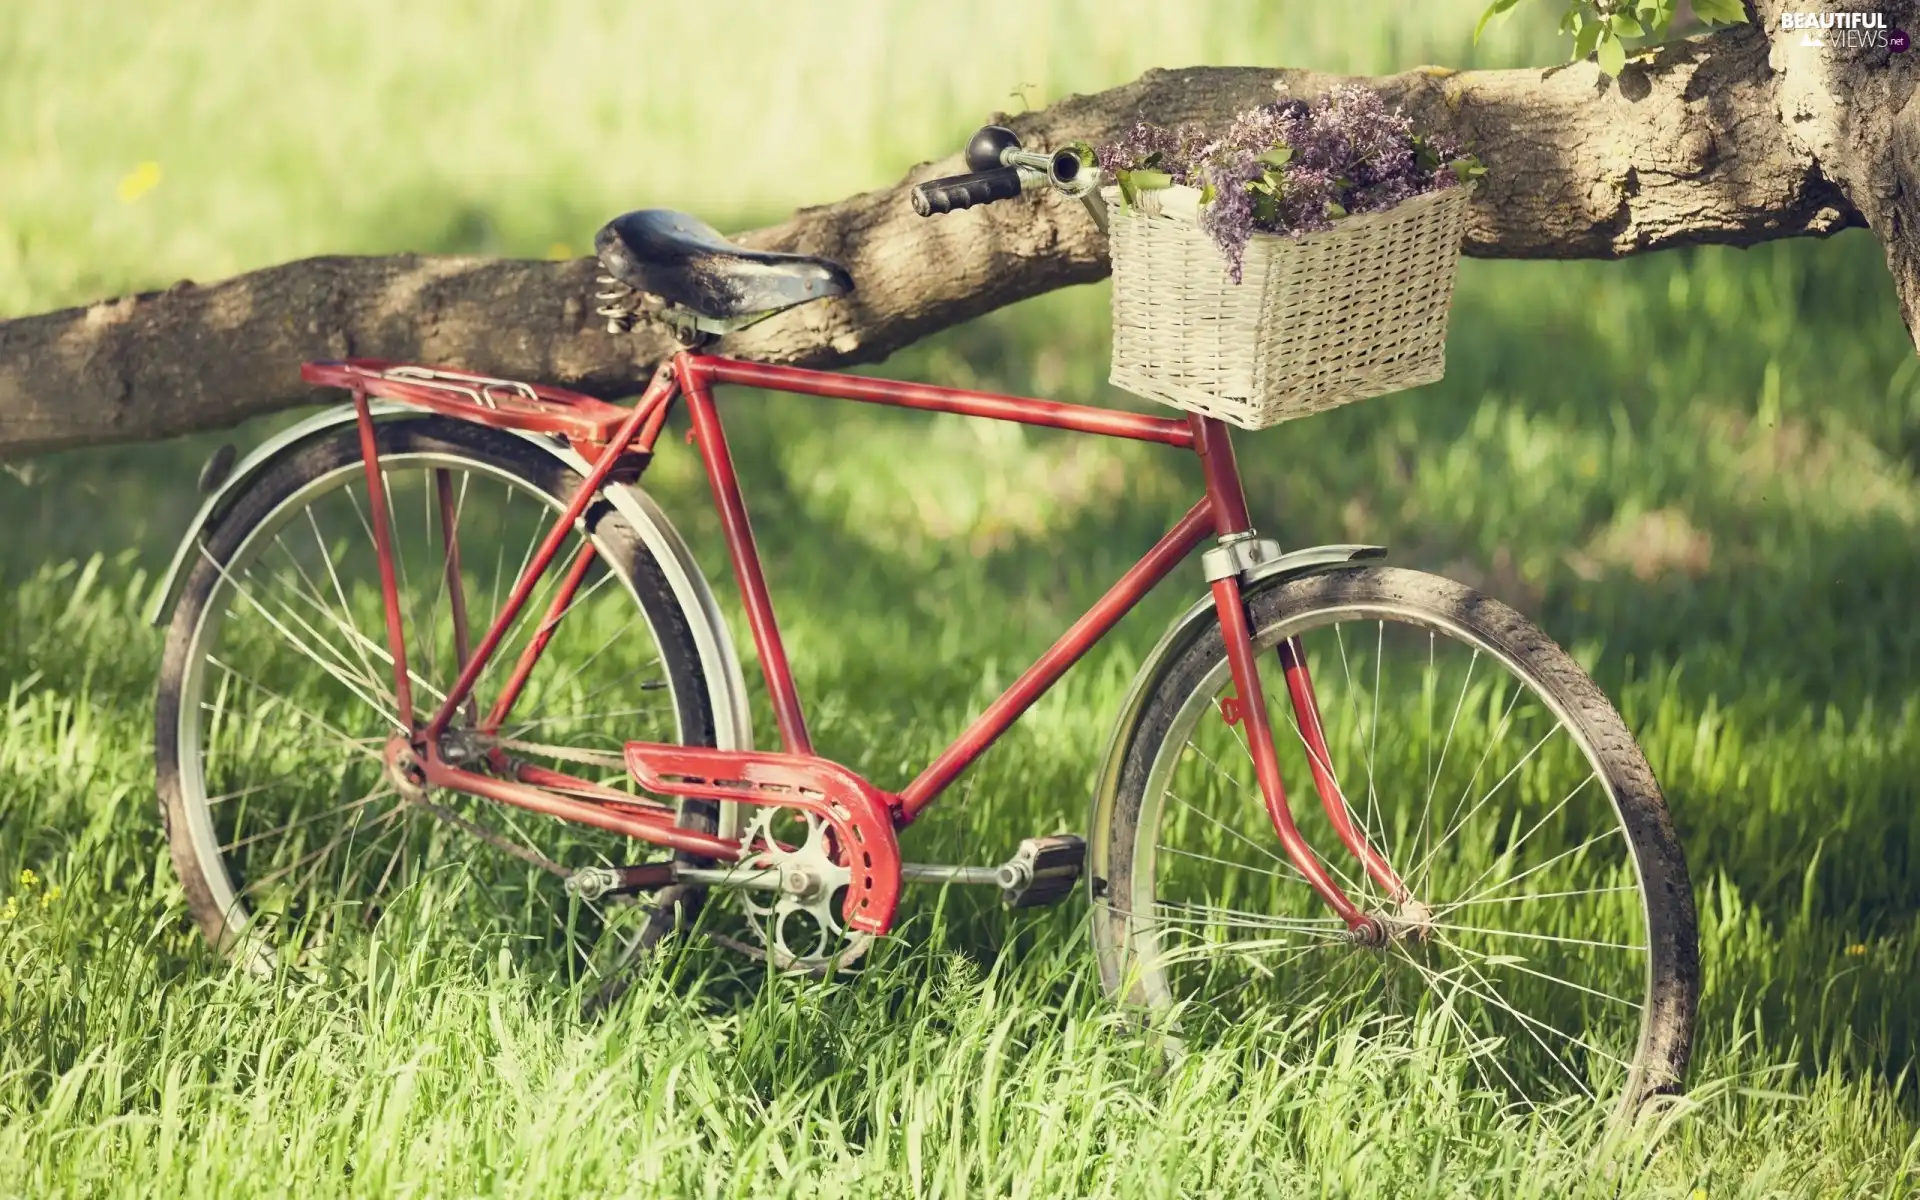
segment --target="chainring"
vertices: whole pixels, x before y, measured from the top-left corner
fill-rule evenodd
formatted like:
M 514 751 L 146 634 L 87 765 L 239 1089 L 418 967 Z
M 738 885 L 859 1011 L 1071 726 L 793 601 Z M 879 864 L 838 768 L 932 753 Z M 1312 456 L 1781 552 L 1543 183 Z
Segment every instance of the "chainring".
M 758 869 L 777 872 L 778 889 L 741 888 L 739 895 L 749 928 L 767 962 L 781 971 L 822 977 L 852 968 L 871 947 L 873 934 L 847 930 L 841 920 L 841 909 L 852 872 L 833 860 L 830 826 L 820 817 L 767 807 L 754 814 L 743 833 L 742 845 L 760 847 L 745 860 Z M 773 835 L 773 822 L 783 811 L 805 819 L 806 836 L 797 846 L 783 846 Z

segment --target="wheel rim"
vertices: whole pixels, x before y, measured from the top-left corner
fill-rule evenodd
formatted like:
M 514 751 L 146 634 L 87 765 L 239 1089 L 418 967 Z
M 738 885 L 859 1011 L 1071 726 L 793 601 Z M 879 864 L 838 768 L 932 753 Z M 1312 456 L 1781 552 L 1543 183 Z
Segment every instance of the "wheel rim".
M 1648 902 L 1615 791 L 1588 739 L 1559 701 L 1516 662 L 1463 626 L 1390 603 L 1357 603 L 1306 613 L 1264 631 L 1262 650 L 1299 636 L 1306 648 L 1331 761 L 1355 822 L 1429 910 L 1404 912 L 1338 840 L 1320 807 L 1278 663 L 1269 657 L 1262 673 L 1291 808 L 1322 861 L 1364 911 L 1406 918 L 1383 948 L 1357 947 L 1285 860 L 1259 798 L 1241 728 L 1226 726 L 1216 702 L 1231 686 L 1227 663 L 1217 663 L 1183 701 L 1147 773 L 1128 896 L 1152 898 L 1152 912 L 1125 913 L 1135 994 L 1158 1008 L 1180 1005 L 1182 1027 L 1241 1020 L 1264 1004 L 1305 1005 L 1338 1022 L 1433 1029 L 1465 1050 L 1478 1086 L 1529 1106 L 1634 1095 L 1641 1084 L 1652 983 Z
M 598 934 L 635 918 L 567 893 L 560 872 L 636 861 L 645 846 L 472 798 L 433 793 L 423 806 L 399 794 L 382 749 L 400 728 L 391 700 L 392 680 L 361 465 L 357 460 L 328 469 L 275 505 L 229 554 L 188 638 L 176 743 L 181 799 L 193 853 L 231 948 L 255 969 L 271 968 L 291 937 L 305 950 L 354 926 L 336 918 L 356 908 L 366 928 L 399 890 L 444 868 L 446 904 L 495 928 L 565 947 L 569 966 L 595 974 Z M 574 557 L 591 541 L 597 558 L 501 732 L 515 756 L 625 790 L 634 790 L 617 758 L 622 740 L 681 740 L 681 697 L 633 581 L 605 537 L 575 530 L 479 681 L 477 713 L 463 712 L 454 727 L 469 727 L 500 687 Z M 456 453 L 411 451 L 383 454 L 416 715 L 423 723 L 457 674 L 435 473 L 446 472 L 460 551 L 470 645 L 477 643 L 562 502 L 506 467 Z

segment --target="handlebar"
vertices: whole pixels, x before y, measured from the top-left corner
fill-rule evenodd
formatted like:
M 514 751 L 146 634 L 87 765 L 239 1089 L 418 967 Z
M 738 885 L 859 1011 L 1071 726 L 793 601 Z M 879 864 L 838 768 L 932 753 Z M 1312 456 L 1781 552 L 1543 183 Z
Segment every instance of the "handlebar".
M 1083 200 L 1103 233 L 1107 227 L 1104 206 L 1095 190 L 1099 172 L 1072 147 L 1049 153 L 1026 151 L 1014 131 L 1000 126 L 985 126 L 974 133 L 966 149 L 965 157 L 970 173 L 928 181 L 915 186 L 909 195 L 915 212 L 924 217 L 954 211 L 1019 196 L 1028 184 L 1051 186 L 1064 195 Z
M 1020 170 L 1010 165 L 989 170 L 932 180 L 915 186 L 911 194 L 911 203 L 921 217 L 958 210 L 1020 195 L 1024 187 Z

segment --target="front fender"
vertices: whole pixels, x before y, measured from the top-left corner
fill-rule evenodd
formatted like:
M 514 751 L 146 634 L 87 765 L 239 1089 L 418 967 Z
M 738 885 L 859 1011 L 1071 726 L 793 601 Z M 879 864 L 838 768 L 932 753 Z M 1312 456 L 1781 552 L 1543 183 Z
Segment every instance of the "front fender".
M 717 745 L 721 749 L 748 750 L 753 746 L 749 709 L 740 660 L 712 592 L 687 545 L 660 507 L 639 487 L 610 483 L 602 489 L 610 504 L 633 526 L 657 561 L 686 617 L 703 664 L 717 664 L 720 670 L 706 672 Z M 226 513 L 247 484 L 278 458 L 356 421 L 352 406 L 341 406 L 312 416 L 267 439 L 236 464 L 197 510 L 147 613 L 150 624 L 162 624 L 184 585 L 187 565 L 206 532 Z M 540 434 L 508 430 L 586 476 L 590 465 L 570 448 Z M 424 419 L 435 414 L 398 402 L 375 400 L 369 406 L 377 420 Z
M 1202 596 L 1170 625 L 1134 676 L 1116 717 L 1095 782 L 1087 838 L 1089 900 L 1094 921 L 1104 919 L 1100 902 L 1105 883 L 1113 814 L 1124 763 L 1132 747 L 1145 704 L 1175 662 L 1217 621 L 1213 597 Z M 1256 594 L 1295 578 L 1386 555 L 1385 547 L 1351 544 L 1305 547 L 1240 571 L 1243 595 Z M 1102 975 L 1110 989 L 1117 981 L 1118 965 L 1109 961 L 1112 938 L 1094 938 Z

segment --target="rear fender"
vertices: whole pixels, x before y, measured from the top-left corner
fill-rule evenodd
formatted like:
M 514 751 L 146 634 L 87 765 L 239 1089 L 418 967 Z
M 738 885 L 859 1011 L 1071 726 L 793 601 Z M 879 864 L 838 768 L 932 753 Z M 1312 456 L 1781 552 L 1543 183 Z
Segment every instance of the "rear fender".
M 609 483 L 602 489 L 609 503 L 630 523 L 659 564 L 677 602 L 687 617 L 701 662 L 720 666 L 706 674 L 718 748 L 730 750 L 752 749 L 750 715 L 739 657 L 711 590 L 686 543 L 654 500 L 638 486 Z M 185 581 L 188 564 L 204 538 L 228 512 L 248 483 L 273 463 L 308 444 L 356 423 L 354 408 L 341 406 L 312 416 L 267 439 L 236 464 L 200 506 L 176 552 L 146 616 L 155 626 L 165 622 Z M 570 448 L 538 433 L 508 430 L 584 476 L 591 466 Z M 423 419 L 436 415 L 393 401 L 371 400 L 369 407 L 377 421 Z M 737 837 L 740 818 L 737 804 L 724 804 L 720 833 Z

